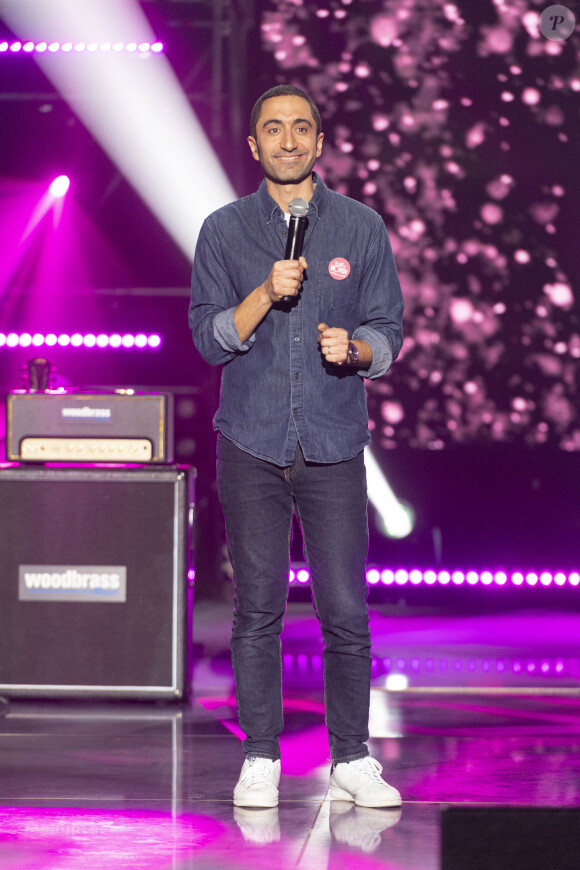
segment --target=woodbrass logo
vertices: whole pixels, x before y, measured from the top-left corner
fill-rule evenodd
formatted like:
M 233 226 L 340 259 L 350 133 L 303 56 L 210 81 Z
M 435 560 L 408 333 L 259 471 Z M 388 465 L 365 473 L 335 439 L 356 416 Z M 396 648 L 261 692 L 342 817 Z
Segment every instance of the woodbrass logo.
M 126 602 L 126 566 L 105 566 L 19 565 L 18 590 L 18 598 L 22 601 L 42 601 L 120 603 Z

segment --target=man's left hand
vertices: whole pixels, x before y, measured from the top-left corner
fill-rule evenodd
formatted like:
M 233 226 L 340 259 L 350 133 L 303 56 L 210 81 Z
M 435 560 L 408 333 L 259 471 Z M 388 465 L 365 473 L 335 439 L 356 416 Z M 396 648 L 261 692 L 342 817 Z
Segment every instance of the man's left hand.
M 347 330 L 340 328 L 333 328 L 324 323 L 320 323 L 317 328 L 319 332 L 318 340 L 322 354 L 327 362 L 339 365 L 344 365 L 347 361 L 347 357 L 349 346 L 349 338 Z

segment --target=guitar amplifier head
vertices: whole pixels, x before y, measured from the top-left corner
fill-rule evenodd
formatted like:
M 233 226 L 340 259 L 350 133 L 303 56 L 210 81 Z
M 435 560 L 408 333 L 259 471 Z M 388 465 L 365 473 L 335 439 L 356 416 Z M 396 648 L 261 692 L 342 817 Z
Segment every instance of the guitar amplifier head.
M 126 390 L 103 392 L 52 390 L 37 392 L 17 390 L 7 394 L 6 407 L 7 421 L 6 456 L 9 461 L 82 463 L 171 463 L 173 459 L 173 396 L 168 393 L 143 393 Z

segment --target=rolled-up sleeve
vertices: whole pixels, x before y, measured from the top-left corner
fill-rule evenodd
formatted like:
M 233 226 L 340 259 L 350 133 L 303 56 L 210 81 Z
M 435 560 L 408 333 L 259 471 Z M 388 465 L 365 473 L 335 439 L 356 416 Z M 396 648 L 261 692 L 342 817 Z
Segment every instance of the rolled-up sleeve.
M 371 366 L 366 370 L 359 370 L 360 377 L 375 379 L 385 374 L 398 355 L 402 346 L 403 336 L 402 324 L 403 310 L 403 298 L 397 271 L 387 231 L 382 219 L 377 215 L 377 226 L 371 238 L 365 264 L 365 271 L 361 284 L 360 315 L 360 324 L 354 331 L 352 337 L 366 341 L 371 348 L 373 356 Z
M 255 340 L 255 333 L 253 333 L 247 341 L 241 342 L 234 319 L 235 311 L 235 307 L 217 313 L 214 318 L 213 323 L 213 333 L 216 340 L 225 351 L 237 353 L 249 350 Z
M 245 342 L 241 343 L 235 325 L 234 314 L 239 301 L 232 280 L 225 267 L 218 234 L 212 225 L 210 216 L 202 226 L 196 247 L 192 271 L 191 294 L 188 317 L 194 343 L 198 351 L 207 362 L 213 365 L 223 364 L 234 358 L 237 354 L 247 352 L 254 342 L 256 336 L 252 336 Z
M 353 333 L 352 338 L 366 341 L 371 348 L 372 354 L 372 364 L 367 370 L 361 369 L 357 372 L 362 377 L 370 379 L 375 379 L 385 374 L 389 369 L 394 359 L 392 350 L 388 339 L 380 332 L 368 326 L 360 326 Z

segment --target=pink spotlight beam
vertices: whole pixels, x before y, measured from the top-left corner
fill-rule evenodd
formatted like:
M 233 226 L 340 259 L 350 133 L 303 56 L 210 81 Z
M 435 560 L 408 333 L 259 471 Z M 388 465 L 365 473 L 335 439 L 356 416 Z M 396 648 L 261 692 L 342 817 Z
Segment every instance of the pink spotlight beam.
M 70 186 L 70 179 L 65 175 L 61 175 L 54 179 L 49 188 L 49 192 L 53 199 L 56 199 L 64 197 Z
M 63 198 L 68 190 L 70 185 L 70 179 L 65 175 L 61 175 L 54 179 L 35 207 L 20 240 L 21 245 L 27 239 L 39 224 L 50 209 L 54 209 L 55 227 L 58 223 L 61 215 L 63 203 Z

